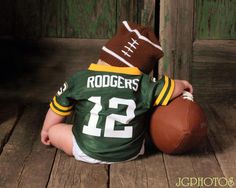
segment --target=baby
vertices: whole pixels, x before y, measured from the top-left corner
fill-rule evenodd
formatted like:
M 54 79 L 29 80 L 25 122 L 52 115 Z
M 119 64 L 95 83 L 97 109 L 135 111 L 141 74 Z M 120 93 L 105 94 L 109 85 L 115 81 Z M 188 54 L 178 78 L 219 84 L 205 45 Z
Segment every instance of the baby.
M 98 163 L 107 164 L 135 159 L 135 158 L 144 153 L 144 137 L 148 127 L 146 120 L 147 114 L 153 107 L 161 105 L 167 105 L 169 101 L 182 94 L 185 89 L 192 93 L 192 87 L 190 83 L 184 80 L 173 80 L 164 75 L 158 82 L 148 75 L 153 68 L 156 61 L 164 55 L 155 34 L 148 28 L 124 21 L 115 37 L 112 38 L 102 49 L 99 60 L 97 64 L 91 64 L 87 70 L 79 71 L 74 75 L 61 87 L 52 101 L 48 110 L 41 133 L 41 140 L 44 145 L 52 145 L 62 150 L 68 155 L 72 155 L 78 160 L 90 163 Z M 63 123 L 65 117 L 71 114 L 74 111 L 74 116 L 73 125 Z

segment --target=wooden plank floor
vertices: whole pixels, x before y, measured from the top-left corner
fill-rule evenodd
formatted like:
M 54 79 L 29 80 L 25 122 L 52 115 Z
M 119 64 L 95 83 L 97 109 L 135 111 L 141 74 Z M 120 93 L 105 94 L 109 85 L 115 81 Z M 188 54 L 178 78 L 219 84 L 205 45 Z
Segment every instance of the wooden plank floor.
M 236 108 L 235 104 L 228 105 L 224 104 L 213 104 L 204 106 L 209 122 L 209 131 L 208 138 L 203 145 L 194 151 L 183 155 L 174 156 L 164 154 L 158 151 L 151 145 L 147 145 L 147 151 L 146 155 L 136 160 L 132 161 L 108 165 L 93 165 L 77 161 L 52 147 L 46 147 L 40 143 L 40 131 L 47 108 L 47 104 L 10 105 L 6 103 L 2 105 L 2 109 L 6 109 L 1 117 L 0 126 L 0 187 L 31 187 L 35 188 L 52 187 L 58 188 L 63 187 L 103 187 L 105 188 L 110 187 L 114 188 L 119 187 L 135 188 L 152 187 L 169 188 L 176 187 L 179 178 L 188 177 L 224 177 L 229 178 L 233 177 L 235 182 L 236 174 L 236 112 Z M 200 186 L 191 186 L 194 187 L 202 187 Z
M 80 69 L 84 69 L 91 63 L 95 63 L 102 45 L 107 41 L 104 40 L 50 39 L 45 39 L 31 44 L 17 44 L 18 48 L 12 48 L 12 43 L 8 41 L 1 43 L 5 50 L 3 55 L 12 52 L 2 59 L 0 54 L 0 60 L 5 65 L 5 69 L 0 72 L 1 78 L 0 102 L 1 106 L 0 113 L 0 188 L 13 188 L 17 187 L 42 188 L 48 187 L 61 188 L 79 187 L 88 188 L 121 188 L 173 188 L 177 186 L 179 178 L 188 178 L 193 177 L 197 178 L 215 177 L 224 181 L 222 178 L 234 178 L 233 183 L 236 184 L 236 105 L 235 101 L 226 101 L 220 103 L 203 105 L 209 121 L 209 131 L 208 138 L 203 145 L 195 150 L 186 154 L 173 156 L 164 154 L 160 152 L 148 141 L 147 146 L 146 154 L 137 160 L 109 165 L 92 165 L 77 161 L 52 147 L 47 147 L 40 143 L 40 132 L 43 122 L 43 120 L 48 108 L 48 102 L 66 78 L 74 72 Z M 210 187 L 223 187 L 218 184 Z M 10 44 L 10 47 L 6 48 L 6 44 Z M 13 67 L 17 67 L 15 70 L 11 71 Z M 231 187 L 236 187 L 236 186 L 230 183 Z M 194 187 L 207 187 L 199 185 Z M 9 76 L 6 78 L 1 75 Z M 19 63 L 23 68 L 19 67 Z

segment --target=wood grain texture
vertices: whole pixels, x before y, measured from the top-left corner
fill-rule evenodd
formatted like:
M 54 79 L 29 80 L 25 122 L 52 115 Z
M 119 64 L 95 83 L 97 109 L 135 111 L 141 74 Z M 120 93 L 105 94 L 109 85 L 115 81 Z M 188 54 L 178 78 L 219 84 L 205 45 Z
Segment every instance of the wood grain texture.
M 154 0 L 143 0 L 143 7 L 141 6 L 138 11 L 141 13 L 139 13 L 141 18 L 140 19 L 139 24 L 144 25 L 150 27 L 154 32 L 155 24 L 155 5 L 156 1 Z
M 230 100 L 235 100 L 236 94 L 236 90 L 235 81 L 236 77 L 235 72 L 236 68 L 236 64 L 228 63 L 207 63 L 203 62 L 203 63 L 194 64 L 192 67 L 192 83 L 194 88 L 194 92 L 196 96 L 198 96 L 199 99 L 204 100 L 210 102 L 220 102 L 225 99 Z
M 54 162 L 54 158 L 56 153 L 56 149 L 51 147 L 44 146 L 41 142 L 40 134 L 39 132 L 33 145 L 32 151 L 30 155 L 28 157 L 26 162 L 25 163 L 24 168 L 21 174 L 19 185 L 19 187 L 25 188 L 29 188 L 36 187 L 34 188 L 46 187 L 46 186 L 48 182 L 52 167 Z
M 215 154 L 218 161 L 225 176 L 229 178 L 230 177 L 236 178 L 236 144 L 235 119 L 236 108 L 235 101 L 231 103 L 230 104 L 224 101 L 220 105 L 219 103 L 208 105 L 205 104 L 205 110 L 208 118 L 210 141 L 214 149 Z
M 40 36 L 41 34 L 41 17 L 40 8 L 40 0 L 16 0 L 11 6 L 15 7 L 15 10 L 14 36 L 21 38 L 36 38 Z
M 181 0 L 177 1 L 171 0 L 162 0 L 161 3 L 160 28 L 161 44 L 164 51 L 165 56 L 161 60 L 159 70 L 160 75 L 166 74 L 172 77 L 189 80 L 190 76 L 190 64 L 192 60 L 192 53 L 193 31 L 193 26 L 194 4 L 194 0 Z
M 74 188 L 81 187 L 97 187 L 106 188 L 108 187 L 109 175 L 109 165 L 90 164 L 79 161 L 78 161 L 73 157 L 71 157 L 67 155 L 63 152 L 59 150 L 58 149 L 52 170 L 49 179 L 47 188 L 48 187 L 53 187 L 57 188 L 64 187 L 71 187 L 69 188 L 76 187 Z M 69 124 L 73 124 L 74 118 L 74 113 L 70 116 L 66 117 L 66 123 Z
M 174 71 L 173 60 L 174 62 L 174 42 L 173 42 L 175 37 L 174 35 L 176 32 L 176 27 L 172 27 L 172 26 L 175 22 L 175 16 L 177 13 L 177 9 L 172 7 L 171 4 L 171 0 L 161 0 L 160 3 L 160 42 L 164 53 L 164 57 L 159 61 L 159 75 L 161 75 L 165 74 L 170 76 L 173 77 Z
M 19 109 L 17 105 L 8 103 L 3 104 L 1 101 L 1 106 L 0 115 L 1 113 L 0 122 L 0 155 L 4 146 L 7 142 L 14 128 L 19 117 Z
M 90 164 L 78 161 L 77 161 L 72 157 L 67 156 L 67 155 L 60 151 L 58 151 L 56 157 L 50 178 L 48 185 L 48 188 L 56 188 L 69 187 L 71 188 L 76 187 L 74 188 L 81 187 L 96 187 L 107 188 L 108 178 L 108 166 L 106 165 L 102 165 Z
M 46 56 L 34 57 L 28 61 L 33 62 L 40 60 L 36 63 L 41 65 L 37 69 L 36 85 L 31 85 L 31 88 L 28 94 L 28 99 L 35 99 L 38 101 L 49 101 L 61 85 L 66 80 L 75 73 L 80 70 L 86 70 L 91 63 L 97 63 L 100 51 L 102 46 L 106 41 L 106 40 L 68 39 L 46 39 L 41 41 L 42 46 Z M 48 52 L 54 52 L 47 57 Z M 37 95 L 42 92 L 41 96 Z
M 25 1 L 19 0 L 9 0 L 1 3 L 0 12 L 0 36 L 15 36 L 19 38 L 37 38 L 41 37 L 78 38 L 111 38 L 116 32 L 117 27 L 122 20 L 126 20 L 136 22 L 140 24 L 150 26 L 154 28 L 155 16 L 155 1 L 153 0 L 132 1 L 124 0 L 101 0 L 97 1 L 89 0 L 70 0 L 66 1 L 62 0 L 53 0 L 49 1 L 43 0 L 29 0 Z
M 179 178 L 188 177 L 195 177 L 196 175 L 193 168 L 192 169 L 192 164 L 191 159 L 187 156 L 176 156 L 168 155 L 164 154 L 164 160 L 167 172 L 168 179 L 169 185 L 170 188 L 174 188 L 178 186 L 176 186 L 177 182 L 178 184 Z
M 236 1 L 234 0 L 206 0 L 208 1 L 202 0 L 196 0 L 195 3 L 195 11 L 196 9 L 195 18 L 195 29 L 196 39 L 221 39 L 219 40 L 226 39 L 236 39 L 236 20 L 235 22 L 236 14 Z
M 47 148 L 43 146 L 40 142 L 39 135 L 42 124 L 43 119 L 46 111 L 45 106 L 39 105 L 33 105 L 31 106 L 27 106 L 25 111 L 23 115 L 17 124 L 11 137 L 7 144 L 6 144 L 0 157 L 0 187 L 10 187 L 8 188 L 17 187 L 46 187 L 47 182 L 54 156 L 55 150 L 51 148 Z
M 192 74 L 192 81 L 194 88 L 194 92 L 197 96 L 203 100 L 207 100 L 213 102 L 224 100 L 226 95 L 229 100 L 235 99 L 236 95 L 236 87 L 235 83 L 236 77 L 236 57 L 235 53 L 236 49 L 236 42 L 232 40 L 202 40 L 194 42 L 193 48 L 194 54 L 193 53 Z
M 6 1 L 1 1 L 0 10 L 0 36 L 11 36 L 13 35 L 14 19 L 14 5 L 13 7 L 14 0 L 10 0 Z
M 0 93 L 1 98 L 5 99 L 9 98 L 15 100 L 37 102 L 48 102 L 52 97 L 64 81 L 79 70 L 87 69 L 90 64 L 98 62 L 99 55 L 101 48 L 108 40 L 98 40 L 76 39 L 55 39 L 45 38 L 38 40 L 29 42 L 23 41 L 16 42 L 6 41 L 0 44 L 4 44 L 3 48 L 5 48 L 5 56 L 2 60 L 3 67 L 2 71 L 4 76 L 1 80 L 2 87 Z M 8 48 L 8 45 L 16 47 L 14 48 Z
M 119 163 L 117 164 L 112 164 L 110 167 L 110 187 L 113 188 L 123 187 L 124 188 L 156 188 L 154 187 L 163 188 L 167 188 L 168 186 L 168 182 L 163 161 L 162 155 L 163 154 L 159 153 L 157 154 L 132 161 Z
M 64 1 L 62 0 L 58 1 L 54 0 L 50 1 L 42 0 L 42 35 L 48 37 L 64 37 L 87 38 L 110 38 L 115 33 L 116 27 L 116 2 L 113 0 L 103 0 L 95 1 L 91 0 L 87 1 L 75 0 Z
M 193 61 L 196 63 L 200 62 L 217 63 L 231 63 L 235 64 L 236 62 L 236 41 L 234 40 L 198 40 L 193 43 Z
M 147 26 L 153 29 L 154 31 L 155 25 L 155 5 L 156 1 L 154 0 L 142 0 L 138 1 L 130 0 L 132 1 L 126 0 L 118 0 L 117 3 L 117 21 L 118 25 L 121 21 L 125 20 L 137 23 L 141 25 Z
M 218 177 L 224 177 L 224 175 L 218 162 L 211 146 L 207 140 L 200 145 L 192 151 L 185 154 L 175 156 L 167 155 L 164 154 L 164 160 L 167 172 L 167 174 L 169 182 L 169 187 L 172 188 L 179 187 L 179 185 L 184 186 L 180 184 L 179 183 L 180 179 L 182 179 L 182 184 L 183 182 L 186 186 L 188 182 L 189 184 L 189 179 L 185 179 L 185 180 L 182 178 L 192 178 L 190 177 L 197 178 Z M 200 183 L 199 185 L 193 185 L 188 187 L 200 187 Z
M 192 166 L 196 174 L 195 178 L 196 177 L 224 177 L 221 167 L 219 164 L 213 149 L 208 139 L 207 139 L 200 144 L 189 156 L 191 158 Z
M 135 0 L 117 0 L 117 27 L 119 27 L 119 25 L 122 21 L 126 20 L 132 22 L 137 23 L 138 19 L 138 7 L 137 3 L 139 3 Z

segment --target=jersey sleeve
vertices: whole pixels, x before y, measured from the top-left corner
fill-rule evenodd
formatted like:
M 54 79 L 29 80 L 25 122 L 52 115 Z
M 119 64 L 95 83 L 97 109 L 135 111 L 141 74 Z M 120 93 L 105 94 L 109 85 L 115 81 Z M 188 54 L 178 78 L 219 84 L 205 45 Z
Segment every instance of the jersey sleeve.
M 160 105 L 167 105 L 171 97 L 174 90 L 174 80 L 173 80 L 166 76 L 163 76 L 160 80 L 156 81 L 155 78 L 153 79 L 149 77 L 148 79 L 147 76 L 144 80 L 146 82 L 142 88 L 142 92 L 145 97 L 144 98 L 144 102 L 147 106 L 149 108 Z
M 174 80 L 169 78 L 170 77 L 164 76 L 159 80 L 156 82 L 158 82 L 157 85 L 158 85 L 155 92 L 155 99 L 156 97 L 154 104 L 154 106 L 163 105 L 167 105 L 173 93 L 174 89 Z
M 68 79 L 60 88 L 57 92 L 50 104 L 50 108 L 57 114 L 63 116 L 67 116 L 71 114 L 73 110 L 73 103 L 74 103 L 72 98 L 71 95 L 73 88 L 73 82 L 69 80 Z

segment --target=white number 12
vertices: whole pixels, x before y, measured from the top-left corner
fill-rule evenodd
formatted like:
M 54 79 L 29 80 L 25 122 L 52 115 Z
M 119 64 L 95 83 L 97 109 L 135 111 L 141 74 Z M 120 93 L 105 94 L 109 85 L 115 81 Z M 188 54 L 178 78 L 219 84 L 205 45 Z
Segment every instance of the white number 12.
M 135 113 L 134 112 L 136 108 L 136 105 L 133 99 L 125 99 L 113 97 L 109 101 L 109 108 L 112 108 L 117 109 L 119 104 L 126 105 L 127 105 L 126 114 L 126 115 L 111 114 L 106 117 L 104 133 L 104 137 L 121 138 L 132 138 L 133 132 L 133 127 L 131 126 L 124 126 L 124 130 L 115 130 L 115 121 L 119 122 L 123 124 L 127 124 L 135 117 Z M 97 97 L 93 96 L 88 99 L 88 100 L 96 104 L 94 106 L 91 110 L 90 113 L 90 118 L 88 122 L 88 125 L 84 125 L 82 133 L 94 136 L 101 136 L 101 128 L 96 127 L 99 119 L 99 115 L 98 114 L 102 109 L 101 101 L 101 97 Z

